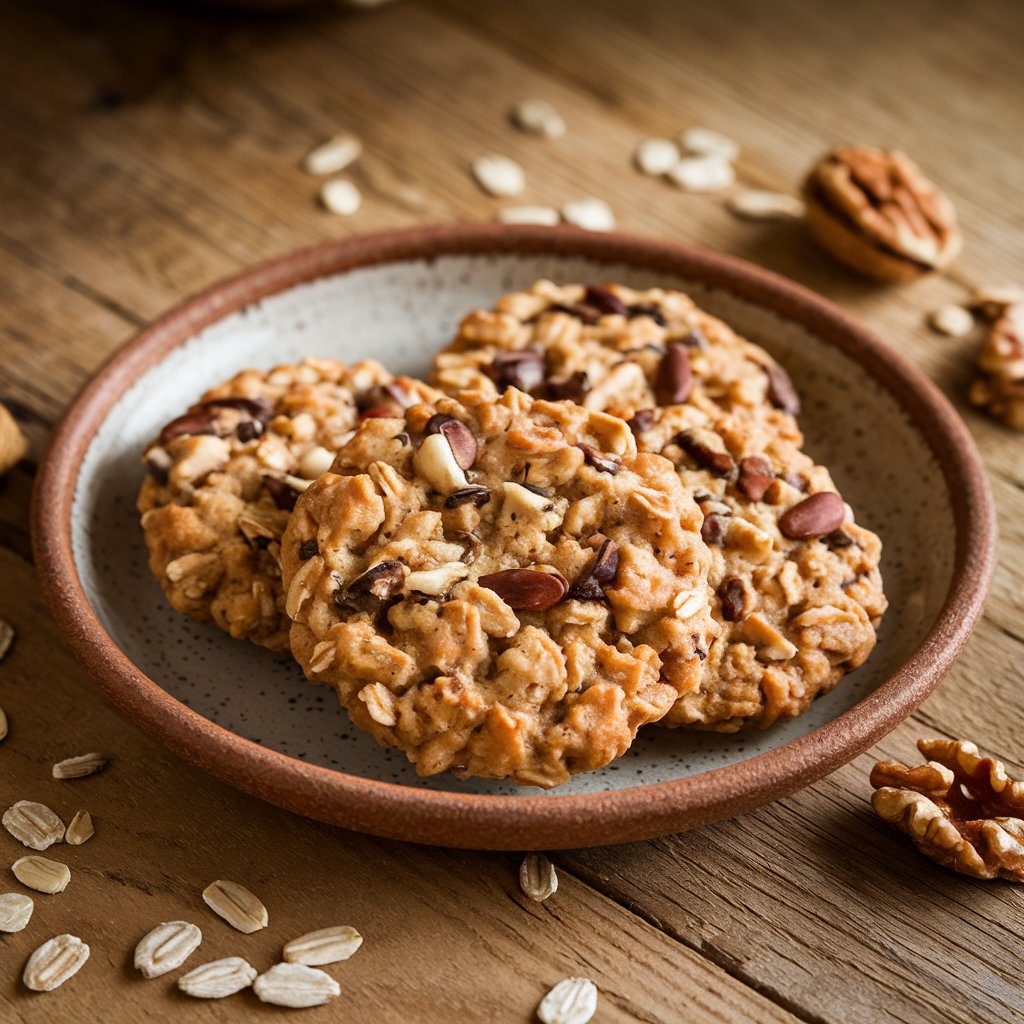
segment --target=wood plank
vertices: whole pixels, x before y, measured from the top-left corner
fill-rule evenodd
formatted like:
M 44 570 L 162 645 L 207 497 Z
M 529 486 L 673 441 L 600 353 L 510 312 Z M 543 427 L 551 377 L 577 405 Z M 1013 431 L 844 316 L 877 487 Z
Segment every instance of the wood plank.
M 700 1022 L 784 1022 L 796 1019 L 707 960 L 565 872 L 556 895 L 538 905 L 518 890 L 518 862 L 513 856 L 438 850 L 373 839 L 313 823 L 246 797 L 188 767 L 121 718 L 66 651 L 27 563 L 0 548 L 0 614 L 18 629 L 15 648 L 0 668 L 0 700 L 10 719 L 10 734 L 3 744 L 0 805 L 31 798 L 52 805 L 67 821 L 79 807 L 92 812 L 97 835 L 82 847 L 55 846 L 48 854 L 72 867 L 72 882 L 62 895 L 37 897 L 33 918 L 24 932 L 0 937 L 0 1018 L 31 1024 L 75 1019 L 121 1021 L 167 1018 L 185 1022 L 235 1019 L 260 1007 L 251 992 L 218 1004 L 186 999 L 172 988 L 176 974 L 144 983 L 131 967 L 131 952 L 138 939 L 160 921 L 184 918 L 200 925 L 205 940 L 188 967 L 220 956 L 243 955 L 261 971 L 274 963 L 284 942 L 314 928 L 341 923 L 356 925 L 366 942 L 352 960 L 328 969 L 343 986 L 340 1002 L 303 1013 L 303 1020 L 370 1022 L 527 1020 L 546 989 L 566 975 L 589 975 L 601 988 L 600 1020 L 668 1024 L 681 1016 Z M 93 955 L 78 977 L 47 997 L 27 993 L 17 980 L 27 954 L 47 937 L 67 930 L 90 943 Z M 247 937 L 235 932 L 204 908 L 200 890 L 217 877 L 250 885 L 269 908 L 270 928 Z M 49 776 L 54 760 L 96 749 L 113 757 L 103 774 L 74 782 L 57 782 Z M 0 888 L 24 891 L 5 870 L 25 849 L 2 831 L 0 850 L 5 876 Z M 182 794 L 188 794 L 188 814 L 182 814 Z

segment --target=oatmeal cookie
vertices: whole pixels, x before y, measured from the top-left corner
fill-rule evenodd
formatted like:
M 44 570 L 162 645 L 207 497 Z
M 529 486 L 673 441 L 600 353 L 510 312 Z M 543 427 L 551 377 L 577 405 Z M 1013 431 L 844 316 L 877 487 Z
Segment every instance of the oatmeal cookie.
M 557 285 L 542 279 L 526 290 L 501 296 L 492 311 L 476 310 L 465 317 L 454 340 L 434 359 L 431 381 L 449 394 L 468 389 L 498 394 L 511 385 L 545 399 L 567 399 L 627 418 L 637 410 L 685 403 L 708 412 L 727 411 L 768 424 L 774 432 L 798 445 L 803 441 L 795 418 L 800 411 L 799 397 L 785 370 L 763 350 L 735 334 L 726 324 L 699 309 L 686 294 L 659 289 L 636 291 L 614 283 L 605 286 Z
M 282 542 L 282 560 L 293 653 L 311 681 L 331 684 L 354 721 L 385 745 L 403 750 L 423 776 L 444 771 L 547 787 L 564 782 L 570 774 L 602 766 L 626 751 L 640 726 L 660 719 L 679 697 L 696 688 L 715 627 L 709 615 L 708 550 L 699 537 L 702 515 L 668 460 L 638 451 L 623 420 L 567 402 L 536 401 L 513 387 L 501 395 L 471 393 L 409 408 L 402 417 L 366 421 L 340 451 L 332 469 L 301 494 Z
M 708 580 L 714 592 L 712 610 L 720 633 L 711 645 L 700 687 L 682 696 L 660 724 L 729 731 L 751 726 L 765 727 L 804 712 L 816 696 L 831 689 L 846 673 L 862 664 L 875 644 L 876 630 L 886 606 L 879 570 L 880 538 L 855 523 L 851 511 L 838 494 L 829 473 L 789 442 L 747 420 L 727 415 L 710 417 L 695 408 L 679 407 L 638 412 L 630 422 L 640 450 L 661 453 L 676 465 L 684 489 L 693 494 L 704 514 L 702 535 L 712 554 Z
M 288 650 L 288 621 L 284 615 L 279 563 L 279 541 L 297 496 L 316 477 L 329 468 L 335 453 L 361 418 L 400 414 L 401 408 L 435 394 L 428 386 L 405 378 L 395 378 L 376 362 L 364 361 L 351 366 L 332 360 L 308 359 L 299 364 L 265 371 L 248 370 L 204 394 L 198 403 L 166 425 L 143 457 L 148 471 L 137 501 L 153 571 L 175 609 L 203 622 L 211 622 L 230 634 L 275 650 Z

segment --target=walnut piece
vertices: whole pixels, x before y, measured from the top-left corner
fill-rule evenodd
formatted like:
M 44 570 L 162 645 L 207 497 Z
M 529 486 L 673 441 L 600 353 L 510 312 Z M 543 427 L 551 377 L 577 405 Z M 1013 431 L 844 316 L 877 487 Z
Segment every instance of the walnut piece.
M 967 740 L 919 740 L 917 746 L 929 762 L 912 768 L 896 762 L 878 762 L 871 773 L 872 805 L 881 818 L 908 834 L 919 851 L 944 866 L 979 879 L 1001 878 L 1024 883 L 1024 783 L 1011 780 L 1000 761 L 980 756 L 977 746 Z
M 1024 301 L 1006 306 L 990 328 L 977 357 L 978 376 L 969 392 L 970 401 L 1015 430 L 1024 430 Z
M 863 147 L 837 147 L 821 158 L 808 175 L 804 187 L 808 224 L 817 241 L 842 263 L 862 274 L 881 281 L 907 281 L 948 265 L 958 253 L 962 242 L 952 204 L 903 153 Z

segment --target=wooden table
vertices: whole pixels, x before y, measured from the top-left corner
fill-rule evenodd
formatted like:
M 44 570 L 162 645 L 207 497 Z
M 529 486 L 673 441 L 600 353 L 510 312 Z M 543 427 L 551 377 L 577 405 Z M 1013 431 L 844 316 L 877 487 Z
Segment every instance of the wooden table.
M 1024 550 L 1024 442 L 965 407 L 973 344 L 930 334 L 923 315 L 942 302 L 963 300 L 965 284 L 1024 279 L 1021 191 L 1024 8 L 1015 2 L 835 4 L 745 0 L 700 4 L 563 0 L 403 2 L 376 12 L 273 18 L 156 3 L 42 1 L 2 5 L 0 30 L 0 394 L 31 435 L 31 454 L 0 486 L 0 614 L 18 629 L 16 647 L 0 669 L 0 697 L 12 729 L 0 752 L 0 805 L 25 797 L 95 814 L 98 835 L 81 849 L 62 848 L 75 874 L 64 895 L 40 898 L 29 929 L 0 939 L 0 1019 L 6 1022 L 231 1021 L 275 1013 L 248 995 L 206 1004 L 177 995 L 168 978 L 144 982 L 130 966 L 135 941 L 156 922 L 183 917 L 204 927 L 203 959 L 239 953 L 265 969 L 288 937 L 330 923 L 352 923 L 367 937 L 362 951 L 334 969 L 344 994 L 334 1007 L 304 1012 L 303 1021 L 418 1022 L 527 1021 L 547 988 L 565 975 L 589 975 L 602 990 L 598 1021 L 1001 1022 L 1024 1019 L 1024 900 L 1010 884 L 975 882 L 932 866 L 870 813 L 867 771 L 877 755 L 913 758 L 918 735 L 966 736 L 1023 770 Z M 516 857 L 418 848 L 321 827 L 245 797 L 189 768 L 118 716 L 69 655 L 41 601 L 30 562 L 27 516 L 32 477 L 55 419 L 96 366 L 152 317 L 197 290 L 256 261 L 329 237 L 424 222 L 492 218 L 496 207 L 468 179 L 467 161 L 486 151 L 508 152 L 529 170 L 529 201 L 553 204 L 588 193 L 611 200 L 622 228 L 711 245 L 789 275 L 843 304 L 926 370 L 962 410 L 986 459 L 1001 515 L 1000 565 L 985 618 L 942 689 L 877 749 L 807 791 L 734 821 L 657 841 L 556 855 L 561 881 L 556 897 L 534 905 L 518 891 Z M 802 227 L 737 222 L 717 197 L 685 195 L 630 168 L 635 142 L 700 122 L 742 142 L 741 182 L 791 191 L 812 159 L 833 142 L 852 140 L 904 147 L 947 189 L 961 212 L 967 247 L 954 272 L 902 288 L 873 287 L 850 277 L 819 254 Z M 367 153 L 351 174 L 364 193 L 363 209 L 348 220 L 327 214 L 315 204 L 316 182 L 298 169 L 303 152 L 340 128 L 358 133 Z M 50 996 L 28 995 L 18 980 L 26 955 L 46 937 L 67 930 L 87 938 L 93 958 L 74 981 Z M 247 879 L 269 905 L 272 927 L 251 937 L 232 932 L 201 906 L 200 889 L 216 877 Z M 507 126 L 507 108 L 523 96 L 549 98 L 569 121 L 561 142 L 531 140 Z M 95 748 L 116 757 L 108 773 L 71 785 L 48 778 L 54 760 Z M 4 866 L 25 851 L 0 833 Z

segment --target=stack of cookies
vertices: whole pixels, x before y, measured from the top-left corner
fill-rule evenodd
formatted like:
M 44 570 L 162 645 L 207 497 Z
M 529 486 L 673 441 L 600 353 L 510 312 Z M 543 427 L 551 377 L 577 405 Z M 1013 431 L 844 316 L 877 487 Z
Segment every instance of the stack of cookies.
M 869 655 L 883 611 L 879 538 L 857 524 L 826 470 L 803 453 L 797 393 L 783 367 L 679 292 L 539 283 L 466 316 L 452 342 L 434 360 L 430 384 L 392 375 L 371 360 L 349 365 L 325 359 L 237 375 L 166 426 L 144 455 L 148 473 L 138 500 L 153 570 L 174 608 L 266 648 L 291 651 L 310 681 L 332 685 L 354 723 L 408 756 L 420 773 L 499 778 L 548 788 L 624 754 L 644 724 L 733 731 L 795 717 Z

